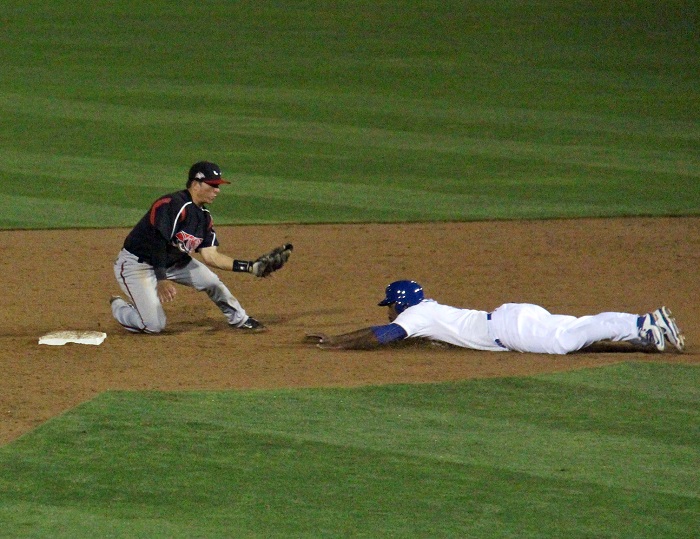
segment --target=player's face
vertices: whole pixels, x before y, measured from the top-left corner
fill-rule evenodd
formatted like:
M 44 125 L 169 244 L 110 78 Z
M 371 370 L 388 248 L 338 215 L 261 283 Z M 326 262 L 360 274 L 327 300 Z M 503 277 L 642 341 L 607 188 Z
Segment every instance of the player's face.
M 196 192 L 196 198 L 195 203 L 200 204 L 208 204 L 214 201 L 220 190 L 219 185 L 212 185 L 202 182 L 195 182 L 199 187 Z
M 388 316 L 389 322 L 392 322 L 397 318 L 398 314 L 396 310 L 395 304 L 392 304 L 388 306 Z
M 213 185 L 205 183 L 201 184 L 205 189 L 205 191 L 210 199 L 209 202 L 213 201 L 216 197 L 220 191 L 220 187 L 217 185 Z

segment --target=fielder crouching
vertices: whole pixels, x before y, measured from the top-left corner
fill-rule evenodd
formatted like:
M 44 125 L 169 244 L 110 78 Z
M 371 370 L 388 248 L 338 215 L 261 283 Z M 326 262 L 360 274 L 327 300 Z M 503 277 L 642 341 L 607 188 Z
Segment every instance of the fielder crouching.
M 307 334 L 306 339 L 325 349 L 367 349 L 416 336 L 465 348 L 489 351 L 513 351 L 552 354 L 565 354 L 576 351 L 601 341 L 624 341 L 641 348 L 664 352 L 667 342 L 680 352 L 684 349 L 684 338 L 669 310 L 665 306 L 643 315 L 615 312 L 607 312 L 581 317 L 553 314 L 538 305 L 521 303 L 507 303 L 490 312 L 446 306 L 424 297 L 423 288 L 414 281 L 400 280 L 386 286 L 385 297 L 378 305 L 388 307 L 389 324 L 369 327 L 345 334 L 333 336 L 317 332 Z
M 113 295 L 110 301 L 113 316 L 128 332 L 159 333 L 166 327 L 166 317 L 162 304 L 174 300 L 177 291 L 174 282 L 206 293 L 223 314 L 232 328 L 253 333 L 267 330 L 263 324 L 249 315 L 216 274 L 207 267 L 250 273 L 258 277 L 265 277 L 282 267 L 288 259 L 292 249 L 291 243 L 277 248 L 253 261 L 236 260 L 218 251 L 218 242 L 211 215 L 206 205 L 212 203 L 219 193 L 221 184 L 231 184 L 222 178 L 220 168 L 214 163 L 201 161 L 190 167 L 186 189 L 159 197 L 127 236 L 114 265 L 114 273 L 120 287 L 129 300 Z M 200 254 L 204 263 L 190 257 L 195 252 Z

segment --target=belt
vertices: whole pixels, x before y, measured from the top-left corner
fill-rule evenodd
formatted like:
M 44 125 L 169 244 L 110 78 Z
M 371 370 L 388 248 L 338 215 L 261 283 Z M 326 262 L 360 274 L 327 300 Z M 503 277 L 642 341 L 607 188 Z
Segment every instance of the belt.
M 503 345 L 501 341 L 497 338 L 495 338 L 494 341 L 497 345 L 503 348 L 508 348 L 504 345 Z M 491 321 L 492 319 L 492 314 L 493 313 L 489 312 L 487 314 L 487 321 Z

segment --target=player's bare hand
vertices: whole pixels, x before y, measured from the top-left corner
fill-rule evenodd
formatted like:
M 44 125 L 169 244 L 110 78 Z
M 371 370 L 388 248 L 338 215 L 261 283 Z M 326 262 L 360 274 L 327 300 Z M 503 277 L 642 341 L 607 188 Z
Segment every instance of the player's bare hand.
M 161 303 L 165 303 L 169 302 L 173 300 L 176 294 L 176 288 L 172 282 L 165 280 L 160 280 L 157 284 L 157 292 L 159 299 Z
M 331 346 L 332 338 L 324 333 L 317 332 L 313 333 L 307 333 L 305 337 L 305 342 L 314 343 L 320 348 L 330 348 Z

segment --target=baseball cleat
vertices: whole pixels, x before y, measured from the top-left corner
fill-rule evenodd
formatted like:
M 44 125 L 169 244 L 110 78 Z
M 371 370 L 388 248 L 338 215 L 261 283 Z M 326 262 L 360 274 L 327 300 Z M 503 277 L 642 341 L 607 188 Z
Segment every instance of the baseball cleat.
M 245 332 L 252 333 L 258 333 L 262 332 L 267 331 L 267 327 L 252 317 L 248 317 L 246 321 L 241 325 L 235 328 Z
M 125 300 L 120 296 L 116 295 L 114 295 L 110 297 L 110 305 L 113 305 L 116 301 L 120 301 L 124 303 L 126 305 L 130 307 L 133 307 L 133 305 Z
M 676 323 L 675 319 L 669 309 L 664 306 L 651 312 L 656 324 L 661 330 L 667 341 L 679 351 L 684 351 L 685 341 L 684 337 Z
M 638 328 L 638 335 L 644 345 L 653 345 L 659 352 L 663 352 L 665 348 L 665 343 L 664 334 L 661 328 L 656 323 L 653 313 L 649 313 L 638 318 L 637 324 Z

